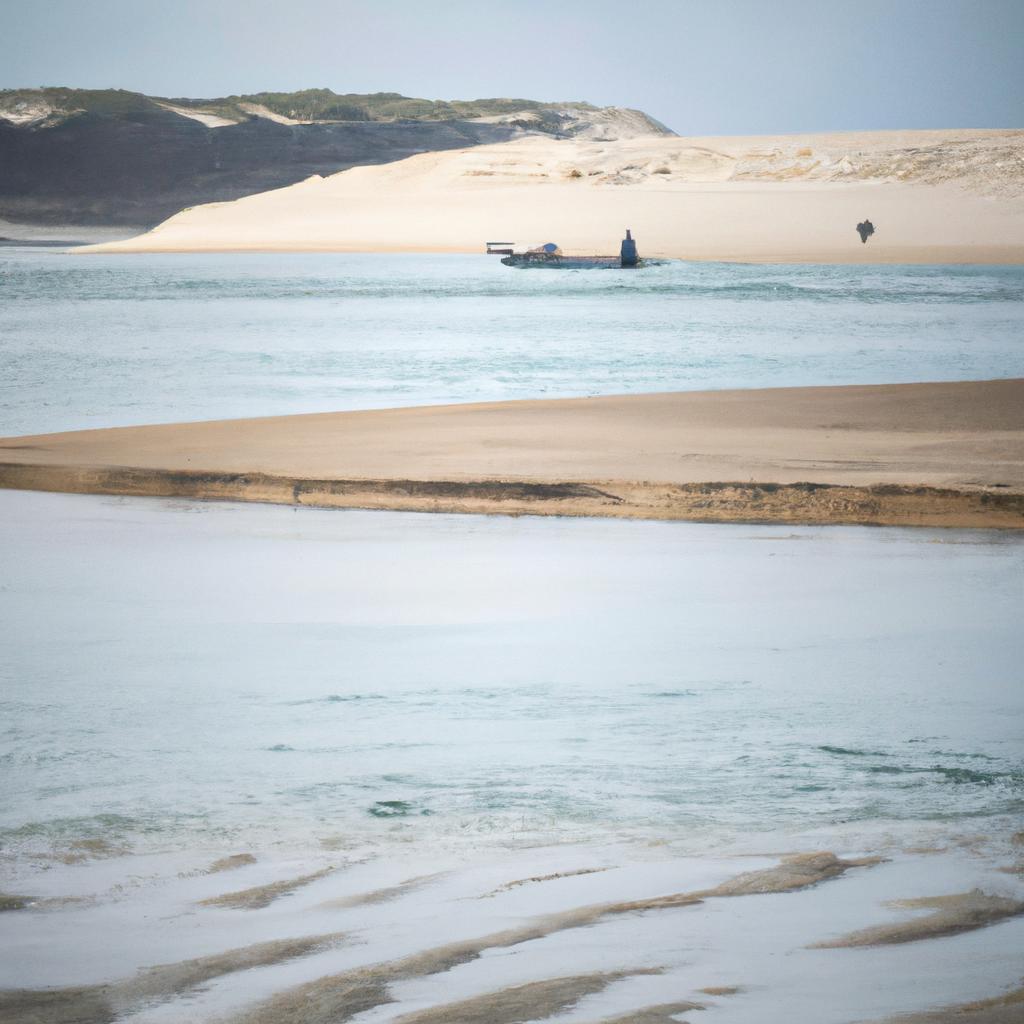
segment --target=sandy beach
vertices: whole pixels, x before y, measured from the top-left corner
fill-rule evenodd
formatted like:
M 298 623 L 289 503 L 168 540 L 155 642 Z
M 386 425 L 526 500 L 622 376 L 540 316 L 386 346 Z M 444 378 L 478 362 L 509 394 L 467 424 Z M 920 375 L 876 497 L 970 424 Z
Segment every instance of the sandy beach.
M 0 485 L 11 488 L 92 493 L 203 497 L 333 507 L 520 514 L 592 515 L 660 519 L 1024 527 L 1024 380 L 999 381 L 706 392 L 475 404 L 216 421 L 81 431 L 0 440 Z
M 84 248 L 80 252 L 269 251 L 481 252 L 487 240 L 512 241 L 523 247 L 555 240 L 566 252 L 615 253 L 624 228 L 631 227 L 644 255 L 699 260 L 813 263 L 1024 263 L 1024 187 L 1019 168 L 1024 132 L 1013 130 L 946 130 L 716 138 L 644 137 L 606 141 L 560 140 L 535 136 L 500 144 L 416 156 L 387 165 L 361 167 L 234 201 L 189 208 L 137 238 Z M 862 245 L 854 226 L 867 216 L 878 232 Z
M 221 0 L 190 13 L 183 4 L 12 4 L 0 40 L 0 471 L 0 1024 L 1024 1024 L 1024 76 L 1024 0 L 928 3 L 504 4 L 299 0 L 283 6 Z
M 856 1011 L 878 1021 L 881 1007 L 917 1008 L 923 1000 L 914 983 L 922 941 L 944 935 L 961 935 L 960 947 L 992 958 L 981 982 L 999 993 L 1009 957 L 1001 945 L 1020 934 L 1021 901 L 969 893 L 952 897 L 944 931 L 925 927 L 910 940 L 882 933 L 859 954 L 811 941 L 867 919 L 885 920 L 893 931 L 906 921 L 907 911 L 893 895 L 922 889 L 913 882 L 914 870 L 941 879 L 943 871 L 919 856 L 840 858 L 827 851 L 799 855 L 693 859 L 609 848 L 571 848 L 520 851 L 470 865 L 435 856 L 425 876 L 406 860 L 367 864 L 336 857 L 312 877 L 289 878 L 290 889 L 262 880 L 298 866 L 250 860 L 225 868 L 191 857 L 192 871 L 173 887 L 148 881 L 146 898 L 175 919 L 200 915 L 207 930 L 239 941 L 241 928 L 261 938 L 241 946 L 131 971 L 139 955 L 115 940 L 126 960 L 110 980 L 56 988 L 0 990 L 0 1007 L 12 1020 L 102 1024 L 122 1015 L 147 1024 L 173 1019 L 218 1020 L 230 1024 L 337 1024 L 368 1013 L 388 1024 L 510 1024 L 568 1014 L 575 1024 L 679 1024 L 690 1011 L 737 1024 L 785 1020 L 785 1011 L 815 1001 L 827 1009 L 817 1019 L 840 1024 Z M 1019 1019 L 1020 991 L 905 1019 L 935 1024 L 966 1018 L 979 1024 L 1011 1024 Z M 159 938 L 164 952 L 187 950 L 185 928 L 173 924 Z M 130 931 L 137 930 L 128 913 L 144 896 L 135 892 L 111 913 Z M 936 959 L 963 984 L 949 941 Z M 701 944 L 682 963 L 675 944 L 682 933 Z M 134 868 L 167 871 L 167 858 L 136 858 Z M 205 895 L 242 885 L 234 905 Z M 966 869 L 990 885 L 998 875 L 982 863 Z M 945 978 L 928 1000 L 947 999 L 954 986 Z M 71 909 L 63 915 L 87 919 L 87 911 Z M 756 933 L 740 941 L 744 927 Z M 883 966 L 884 984 L 873 976 Z

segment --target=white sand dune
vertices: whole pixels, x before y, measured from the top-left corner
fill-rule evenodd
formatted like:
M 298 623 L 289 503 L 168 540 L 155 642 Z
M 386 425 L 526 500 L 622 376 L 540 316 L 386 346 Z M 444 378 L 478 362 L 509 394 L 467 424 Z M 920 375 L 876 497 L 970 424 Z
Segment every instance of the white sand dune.
M 277 123 L 291 126 L 304 124 L 323 123 L 334 123 L 326 120 L 300 120 L 275 112 L 263 104 L 239 102 L 238 107 L 248 114 L 266 119 Z
M 136 239 L 94 247 L 90 251 L 403 251 L 480 252 L 486 239 L 511 240 L 522 246 L 553 239 L 569 252 L 615 252 L 623 229 L 631 226 L 645 255 L 699 259 L 804 262 L 1024 262 L 1024 130 L 947 130 L 724 138 L 638 137 L 609 141 L 532 136 L 496 145 L 418 155 L 396 163 L 354 169 L 238 200 L 188 209 Z M 854 225 L 869 216 L 878 230 L 865 246 L 857 236 Z
M 240 123 L 236 120 L 227 118 L 215 113 L 194 108 L 183 107 L 164 102 L 157 102 L 158 106 L 171 112 L 198 122 L 208 128 L 228 127 Z

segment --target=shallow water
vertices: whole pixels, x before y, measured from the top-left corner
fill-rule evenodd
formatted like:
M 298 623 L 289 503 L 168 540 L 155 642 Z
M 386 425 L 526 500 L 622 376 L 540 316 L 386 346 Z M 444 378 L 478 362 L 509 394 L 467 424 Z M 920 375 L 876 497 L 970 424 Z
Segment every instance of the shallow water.
M 139 969 L 298 936 L 347 932 L 340 947 L 211 979 L 194 981 L 120 1006 L 118 1019 L 137 1024 L 216 1020 L 305 981 L 519 926 L 556 911 L 703 889 L 797 849 L 886 854 L 890 861 L 805 890 L 623 916 L 486 953 L 447 971 L 398 979 L 361 1021 L 388 1024 L 406 1012 L 552 976 L 658 966 L 664 973 L 617 979 L 560 1018 L 580 1024 L 683 997 L 706 1003 L 708 1024 L 837 1023 L 993 994 L 1018 980 L 1024 916 L 958 937 L 872 950 L 807 950 L 806 945 L 894 919 L 886 900 L 981 889 L 1013 898 L 1024 896 L 1013 837 L 1024 819 L 1024 537 L 1000 532 L 771 527 L 371 513 L 0 491 L 0 891 L 30 897 L 28 908 L 0 914 L 0 989 L 123 981 Z M 262 256 L 78 257 L 40 251 L 0 250 L 0 434 L 131 423 L 453 401 L 693 388 L 960 379 L 1024 374 L 1023 268 L 759 267 L 670 264 L 642 274 L 510 272 L 486 257 Z M 201 902 L 263 885 L 280 894 L 266 906 Z M 212 860 L 243 853 L 231 871 L 207 873 Z M 734 997 L 700 995 L 707 985 L 741 986 Z
M 1017 266 L 766 266 L 670 262 L 638 272 L 513 270 L 486 256 L 295 254 L 74 255 L 44 250 L 0 248 L 0 435 L 129 424 L 454 402 L 677 390 L 974 379 L 1024 375 L 1024 268 Z
M 1024 545 L 1016 535 L 952 531 L 753 527 L 370 513 L 3 492 L 0 608 L 4 791 L 0 837 L 7 855 L 65 851 L 91 836 L 131 849 L 189 849 L 231 838 L 248 845 L 302 844 L 341 836 L 348 845 L 414 840 L 480 844 L 672 836 L 696 852 L 763 835 L 845 826 L 855 835 L 924 834 L 931 828 L 1001 830 L 1024 810 L 1024 689 L 1021 685 Z

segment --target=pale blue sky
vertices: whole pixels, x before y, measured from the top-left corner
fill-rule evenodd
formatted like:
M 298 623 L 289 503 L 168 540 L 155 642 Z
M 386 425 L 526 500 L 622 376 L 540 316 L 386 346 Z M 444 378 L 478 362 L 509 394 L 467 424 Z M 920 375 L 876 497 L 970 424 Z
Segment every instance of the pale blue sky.
M 340 92 L 393 91 L 435 99 L 519 96 L 548 100 L 576 99 L 641 108 L 683 134 L 738 134 L 909 127 L 1024 127 L 1024 0 L 643 0 L 435 0 L 33 0 L 0 0 L 0 87 L 59 85 L 94 88 L 119 87 L 158 95 L 195 97 L 324 86 Z

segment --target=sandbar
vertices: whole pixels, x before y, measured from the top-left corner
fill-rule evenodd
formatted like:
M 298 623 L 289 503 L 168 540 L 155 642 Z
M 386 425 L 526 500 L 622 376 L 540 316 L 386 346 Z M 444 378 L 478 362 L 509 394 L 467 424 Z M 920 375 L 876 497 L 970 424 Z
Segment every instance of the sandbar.
M 468 404 L 127 427 L 0 439 L 0 486 L 14 489 L 251 501 L 329 507 L 443 512 L 576 515 L 702 521 L 881 524 L 1021 528 L 1024 524 L 1024 378 L 988 381 L 714 391 Z

